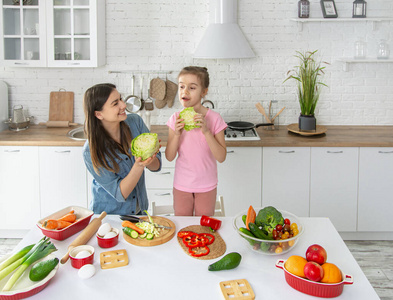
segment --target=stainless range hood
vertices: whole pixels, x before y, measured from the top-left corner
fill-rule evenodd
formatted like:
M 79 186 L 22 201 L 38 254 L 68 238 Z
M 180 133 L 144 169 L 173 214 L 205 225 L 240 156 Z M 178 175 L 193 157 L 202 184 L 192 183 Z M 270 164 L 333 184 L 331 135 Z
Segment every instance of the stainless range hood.
M 237 22 L 237 0 L 210 0 L 210 23 L 203 37 L 194 53 L 194 58 L 215 59 L 246 58 L 251 58 L 256 56 L 251 49 Z

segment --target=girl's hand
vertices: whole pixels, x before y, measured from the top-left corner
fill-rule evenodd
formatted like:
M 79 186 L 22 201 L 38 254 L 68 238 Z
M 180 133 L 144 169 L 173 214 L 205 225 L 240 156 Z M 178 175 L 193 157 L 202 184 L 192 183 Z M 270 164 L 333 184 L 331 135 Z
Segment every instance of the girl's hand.
M 199 125 L 203 134 L 205 134 L 209 132 L 209 128 L 207 126 L 206 121 L 203 115 L 201 114 L 196 114 L 194 117 L 194 121 L 195 121 L 197 125 Z
M 184 119 L 181 118 L 177 118 L 175 125 L 175 135 L 179 136 L 181 135 L 183 128 L 184 130 L 185 123 L 183 123 Z

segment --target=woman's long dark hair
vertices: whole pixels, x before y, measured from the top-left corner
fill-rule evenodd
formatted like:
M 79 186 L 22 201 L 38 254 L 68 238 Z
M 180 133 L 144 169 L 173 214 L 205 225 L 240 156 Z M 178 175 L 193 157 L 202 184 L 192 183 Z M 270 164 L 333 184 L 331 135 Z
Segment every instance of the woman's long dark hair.
M 115 160 L 120 158 L 117 152 L 125 154 L 131 158 L 129 153 L 132 136 L 129 126 L 124 122 L 120 122 L 120 144 L 113 140 L 103 126 L 101 121 L 95 116 L 95 112 L 102 110 L 111 93 L 116 89 L 115 85 L 108 83 L 93 85 L 84 93 L 84 102 L 85 124 L 84 129 L 88 139 L 93 167 L 97 174 L 99 174 L 99 168 L 103 167 L 108 170 L 117 173 L 119 170 L 119 166 Z

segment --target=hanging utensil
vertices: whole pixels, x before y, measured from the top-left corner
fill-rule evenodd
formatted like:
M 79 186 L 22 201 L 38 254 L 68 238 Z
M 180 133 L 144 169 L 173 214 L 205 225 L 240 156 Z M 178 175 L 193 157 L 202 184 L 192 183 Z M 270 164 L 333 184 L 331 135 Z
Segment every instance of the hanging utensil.
M 138 112 L 141 108 L 141 98 L 137 97 L 139 96 L 134 95 L 134 87 L 135 81 L 135 77 L 133 74 L 132 79 L 132 94 L 126 97 L 124 101 L 126 104 L 126 111 L 130 113 L 134 113 Z

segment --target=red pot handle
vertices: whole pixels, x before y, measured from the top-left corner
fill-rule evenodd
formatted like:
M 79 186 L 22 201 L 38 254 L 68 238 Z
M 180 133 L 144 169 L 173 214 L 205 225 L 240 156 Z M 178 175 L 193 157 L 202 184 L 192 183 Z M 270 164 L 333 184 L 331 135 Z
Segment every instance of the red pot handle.
M 353 279 L 352 275 L 344 274 L 343 278 L 344 276 L 343 283 L 346 284 L 353 284 Z
M 279 259 L 276 263 L 275 265 L 277 268 L 284 269 L 284 266 L 285 260 Z

